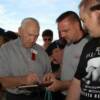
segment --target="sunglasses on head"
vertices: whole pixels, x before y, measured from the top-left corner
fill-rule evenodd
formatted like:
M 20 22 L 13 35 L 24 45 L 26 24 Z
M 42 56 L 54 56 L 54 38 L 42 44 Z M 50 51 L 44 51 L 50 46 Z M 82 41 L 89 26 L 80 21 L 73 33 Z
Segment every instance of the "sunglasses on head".
M 49 38 L 45 38 L 42 40 L 47 41 L 51 41 L 53 39 Z
M 95 5 L 91 7 L 90 8 L 91 11 L 100 10 L 100 4 L 96 4 L 98 5 Z

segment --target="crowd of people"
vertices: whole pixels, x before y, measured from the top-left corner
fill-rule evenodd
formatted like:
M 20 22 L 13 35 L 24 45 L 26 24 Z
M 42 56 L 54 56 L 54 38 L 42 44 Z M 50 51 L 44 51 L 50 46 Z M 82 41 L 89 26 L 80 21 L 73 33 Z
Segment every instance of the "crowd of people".
M 0 100 L 56 100 L 100 100 L 100 0 L 81 0 L 79 6 L 79 15 L 73 11 L 68 11 L 64 12 L 58 16 L 56 20 L 59 38 L 58 40 L 53 41 L 53 31 L 50 29 L 45 29 L 42 33 L 43 42 L 45 42 L 41 46 L 36 42 L 40 33 L 40 25 L 37 19 L 30 17 L 28 17 L 22 20 L 21 24 L 18 29 L 18 35 L 14 32 L 10 31 L 4 32 L 6 31 L 0 28 L 0 94 L 4 94 L 0 96 Z

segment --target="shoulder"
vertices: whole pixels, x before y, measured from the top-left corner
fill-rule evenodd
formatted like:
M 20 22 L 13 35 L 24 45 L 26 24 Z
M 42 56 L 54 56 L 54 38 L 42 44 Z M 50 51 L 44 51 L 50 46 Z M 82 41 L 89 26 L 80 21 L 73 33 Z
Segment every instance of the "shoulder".
M 35 44 L 34 48 L 40 51 L 45 51 L 43 47 L 38 44 Z
M 15 43 L 16 43 L 18 39 L 14 39 L 16 40 L 11 40 L 4 44 L 3 44 L 1 48 L 4 48 L 9 47 L 13 45 L 15 45 Z
M 86 43 L 90 40 L 89 39 L 85 37 L 81 39 L 76 45 L 83 46 L 86 44 L 88 44 Z
M 34 49 L 38 51 L 36 52 L 39 52 L 39 54 L 44 55 L 46 54 L 46 52 L 44 48 L 38 44 L 35 44 Z
M 90 47 L 88 46 L 95 45 L 99 42 L 97 41 L 100 41 L 100 39 L 92 39 L 92 38 L 86 43 L 85 48 L 89 47 L 88 48 Z
M 75 50 L 75 48 L 81 50 L 82 50 L 89 41 L 89 39 L 85 37 L 83 38 L 77 43 L 73 46 L 74 48 Z
M 0 49 L 0 52 L 8 52 L 13 50 L 13 49 L 16 45 L 15 46 L 17 39 L 14 40 L 11 40 L 3 45 L 2 46 Z

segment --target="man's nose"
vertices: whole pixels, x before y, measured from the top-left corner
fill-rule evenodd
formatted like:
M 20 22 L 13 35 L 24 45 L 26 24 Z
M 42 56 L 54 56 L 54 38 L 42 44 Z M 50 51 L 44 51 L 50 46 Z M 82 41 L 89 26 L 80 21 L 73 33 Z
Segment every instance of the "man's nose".
M 65 37 L 65 33 L 62 32 L 61 34 L 61 38 L 64 38 Z
M 31 37 L 30 40 L 32 42 L 34 42 L 36 39 L 37 38 Z

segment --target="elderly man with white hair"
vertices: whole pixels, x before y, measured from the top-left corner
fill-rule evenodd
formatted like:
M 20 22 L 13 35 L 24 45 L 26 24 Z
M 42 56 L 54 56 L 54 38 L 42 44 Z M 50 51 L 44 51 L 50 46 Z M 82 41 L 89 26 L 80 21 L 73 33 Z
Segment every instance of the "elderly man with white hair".
M 39 82 L 46 73 L 50 72 L 51 68 L 48 56 L 45 52 L 43 48 L 36 43 L 37 37 L 38 39 L 40 27 L 38 22 L 36 19 L 32 18 L 28 17 L 30 18 L 25 18 L 22 22 L 20 27 L 19 28 L 19 38 L 13 41 L 8 42 L 8 43 L 1 47 L 0 52 L 0 80 L 3 87 L 5 88 L 6 92 L 6 100 L 40 100 L 44 99 L 42 97 L 41 89 L 39 89 L 38 91 L 34 91 L 37 89 L 35 89 L 28 90 L 22 89 L 17 88 L 22 85 L 34 85 Z

